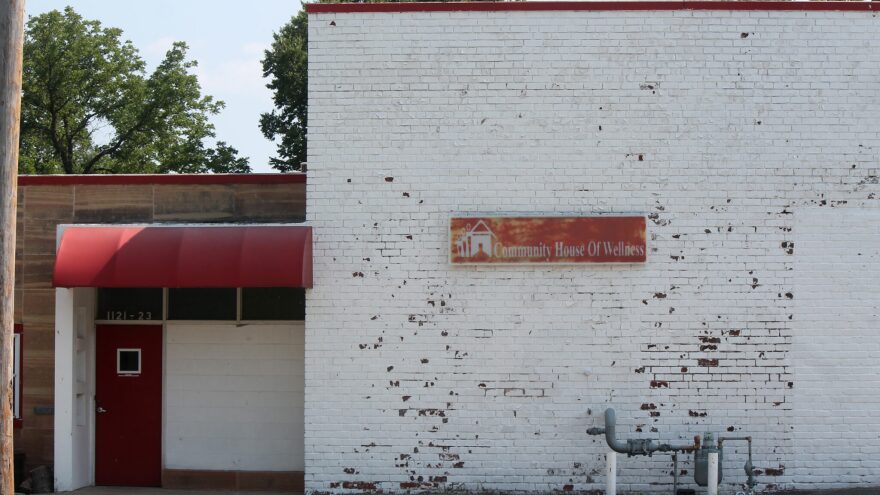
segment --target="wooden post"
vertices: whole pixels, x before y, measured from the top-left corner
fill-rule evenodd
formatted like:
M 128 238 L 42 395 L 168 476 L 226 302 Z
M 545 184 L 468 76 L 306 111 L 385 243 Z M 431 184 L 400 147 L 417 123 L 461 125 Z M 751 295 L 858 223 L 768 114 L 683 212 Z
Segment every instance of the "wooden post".
M 0 303 L 0 495 L 14 495 L 13 402 L 13 390 L 14 290 L 17 187 L 17 174 L 19 146 L 24 8 L 24 0 L 0 0 L 0 230 L 0 285 L 2 292 Z

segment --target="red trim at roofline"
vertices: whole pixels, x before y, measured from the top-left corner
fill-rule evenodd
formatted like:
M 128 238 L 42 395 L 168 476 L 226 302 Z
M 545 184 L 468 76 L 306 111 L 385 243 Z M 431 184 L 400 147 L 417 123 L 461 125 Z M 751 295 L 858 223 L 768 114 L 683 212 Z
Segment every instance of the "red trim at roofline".
M 108 174 L 80 175 L 20 175 L 18 179 L 18 186 L 51 185 L 197 185 L 234 184 L 277 184 L 306 183 L 306 174 L 298 173 L 265 173 L 263 174 L 123 174 L 112 175 Z
M 310 3 L 305 5 L 307 13 L 359 13 L 368 12 L 377 13 L 474 11 L 644 11 L 683 10 L 719 10 L 726 11 L 739 10 L 762 11 L 880 11 L 880 2 L 857 1 L 702 1 L 682 0 L 684 1 L 575 1 L 571 2 L 559 1 L 535 2 L 427 2 L 405 3 L 352 3 L 334 4 Z

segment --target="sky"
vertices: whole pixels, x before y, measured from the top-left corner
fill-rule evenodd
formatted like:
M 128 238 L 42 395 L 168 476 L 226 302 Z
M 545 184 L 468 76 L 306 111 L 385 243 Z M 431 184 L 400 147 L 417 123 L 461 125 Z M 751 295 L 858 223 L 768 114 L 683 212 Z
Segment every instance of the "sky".
M 26 16 L 32 16 L 70 5 L 85 18 L 101 21 L 101 25 L 122 28 L 124 39 L 130 40 L 138 48 L 151 73 L 174 41 L 185 41 L 190 47 L 188 57 L 198 61 L 197 73 L 204 93 L 226 102 L 226 108 L 212 118 L 219 139 L 238 149 L 241 156 L 249 157 L 253 172 L 272 172 L 268 159 L 275 154 L 275 144 L 263 137 L 258 127 L 259 115 L 272 109 L 271 91 L 264 86 L 269 79 L 263 79 L 260 60 L 272 41 L 272 34 L 301 9 L 300 0 L 253 0 L 249 2 L 223 0 L 26 0 Z

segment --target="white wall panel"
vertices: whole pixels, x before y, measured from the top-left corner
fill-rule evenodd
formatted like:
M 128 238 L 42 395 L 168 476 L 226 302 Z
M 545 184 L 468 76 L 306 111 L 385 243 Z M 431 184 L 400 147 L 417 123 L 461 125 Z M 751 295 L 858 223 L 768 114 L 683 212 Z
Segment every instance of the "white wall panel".
M 798 253 L 794 274 L 798 294 L 795 305 L 798 331 L 794 333 L 790 358 L 794 377 L 793 447 L 796 454 L 792 467 L 800 486 L 819 479 L 837 485 L 874 482 L 880 469 L 877 445 L 880 440 L 880 307 L 880 210 L 830 209 L 811 208 L 797 211 L 795 243 Z
M 304 335 L 302 322 L 285 325 L 198 323 L 168 323 L 166 333 L 165 428 L 164 439 L 165 467 L 171 469 L 303 471 L 303 383 Z

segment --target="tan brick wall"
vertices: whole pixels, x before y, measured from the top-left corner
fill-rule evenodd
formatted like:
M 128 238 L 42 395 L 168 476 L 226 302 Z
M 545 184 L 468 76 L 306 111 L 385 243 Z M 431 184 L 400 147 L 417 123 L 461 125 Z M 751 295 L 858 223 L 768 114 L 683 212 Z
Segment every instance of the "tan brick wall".
M 112 185 L 77 184 L 55 185 L 27 185 L 19 187 L 16 266 L 15 321 L 24 325 L 22 412 L 23 418 L 22 427 L 14 431 L 15 450 L 25 452 L 29 467 L 53 462 L 53 418 L 52 414 L 36 415 L 34 409 L 52 407 L 54 400 L 54 316 L 55 304 L 52 277 L 55 255 L 57 225 L 74 223 L 253 222 L 299 222 L 305 220 L 305 183 L 267 183 L 263 184 L 223 184 L 187 185 L 165 184 Z

